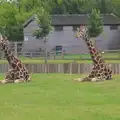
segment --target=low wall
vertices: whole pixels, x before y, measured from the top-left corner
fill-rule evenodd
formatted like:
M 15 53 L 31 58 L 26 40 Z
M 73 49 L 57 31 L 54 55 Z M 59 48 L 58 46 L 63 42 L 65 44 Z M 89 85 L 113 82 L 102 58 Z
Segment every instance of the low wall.
M 66 63 L 64 64 L 25 64 L 26 68 L 30 71 L 28 72 L 37 73 L 65 73 L 80 74 L 85 74 L 90 73 L 92 68 L 92 64 L 75 63 Z M 113 72 L 113 74 L 120 74 L 120 65 L 119 63 L 117 64 L 111 64 Z M 7 64 L 0 64 L 0 73 L 4 73 L 8 71 L 9 67 L 9 65 Z

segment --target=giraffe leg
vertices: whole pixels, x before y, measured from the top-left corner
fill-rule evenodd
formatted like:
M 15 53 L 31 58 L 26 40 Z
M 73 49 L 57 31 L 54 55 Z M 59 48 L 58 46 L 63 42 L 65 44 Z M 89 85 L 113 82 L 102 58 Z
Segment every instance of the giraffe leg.
M 17 78 L 18 79 L 15 79 L 14 83 L 19 83 L 30 82 L 31 80 L 31 75 L 33 74 L 28 74 L 26 71 L 22 72 L 22 75 L 20 71 L 18 71 Z M 24 74 L 25 72 L 25 76 Z
M 16 83 L 24 83 L 25 81 L 22 77 L 21 79 L 17 79 L 13 82 Z
M 92 82 L 96 82 L 97 80 L 97 78 L 95 77 L 91 79 Z
M 91 73 L 86 77 L 84 78 L 80 78 L 72 79 L 75 81 L 84 82 L 88 81 L 86 82 L 91 81 L 92 78 L 94 78 L 96 70 L 95 72 L 96 68 L 96 67 L 97 66 L 93 65 Z
M 73 80 L 75 81 L 82 82 L 86 82 L 91 81 L 91 79 L 95 77 L 96 71 L 96 67 L 95 63 L 92 67 L 92 71 L 91 72 L 87 77 L 83 78 L 77 78 Z
M 10 83 L 14 83 L 14 82 L 16 75 L 16 71 L 13 69 L 11 69 L 6 73 L 5 78 L 5 79 L 0 81 L 0 83 L 5 84 Z
M 72 80 L 80 82 L 86 82 L 84 81 L 88 82 L 86 81 L 91 81 L 92 78 L 88 76 L 89 77 L 81 78 L 77 78 Z
M 5 80 L 9 82 L 13 81 L 14 83 L 15 74 L 16 76 L 16 71 L 14 69 L 10 69 L 6 74 L 5 76 Z
M 76 78 L 72 80 L 82 82 L 83 80 L 83 78 Z
M 2 84 L 6 84 L 8 82 L 5 80 L 1 80 L 0 83 Z
M 31 81 L 32 73 L 27 75 L 29 75 L 27 82 Z
M 11 78 L 11 73 L 13 70 L 14 69 L 10 69 L 5 75 L 5 79 L 0 81 L 1 85 L 2 84 L 12 83 L 10 82 L 14 83 L 13 82 L 8 79 Z
M 105 81 L 106 80 L 104 75 L 100 75 L 102 76 L 98 76 L 91 79 L 93 80 L 90 81 L 94 82 Z
M 87 82 L 91 81 L 92 78 L 88 76 L 89 77 L 82 78 L 78 78 L 74 79 L 74 81 L 83 82 Z
M 6 80 L 1 80 L 0 82 L 1 84 L 14 83 L 14 80 L 4 79 Z
M 104 76 L 100 76 L 98 77 L 88 78 L 90 77 L 83 78 L 81 82 L 90 81 L 94 82 L 103 81 L 105 80 L 105 77 Z

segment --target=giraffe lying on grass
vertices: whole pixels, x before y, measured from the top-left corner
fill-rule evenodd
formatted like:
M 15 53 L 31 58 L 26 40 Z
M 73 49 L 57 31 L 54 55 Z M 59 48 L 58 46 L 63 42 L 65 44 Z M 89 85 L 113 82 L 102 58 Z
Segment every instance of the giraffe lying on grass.
M 5 79 L 0 81 L 0 83 L 4 84 L 9 83 L 19 83 L 31 81 L 31 76 L 32 75 L 28 74 L 28 71 L 22 63 L 21 60 L 20 60 L 12 54 L 11 50 L 9 48 L 9 43 L 7 39 L 7 37 L 1 37 L 0 40 L 0 48 L 3 52 L 4 50 L 5 56 L 6 60 L 7 58 L 8 63 L 12 69 L 11 69 L 6 73 L 5 78 Z
M 88 28 L 86 26 L 82 26 L 79 28 L 78 29 L 75 36 L 76 36 L 76 38 L 82 37 L 82 38 L 86 43 L 90 53 L 91 57 L 93 61 L 93 65 L 92 72 L 87 76 L 89 77 L 81 78 L 73 79 L 76 81 L 84 82 L 85 81 L 98 81 L 111 80 L 112 78 L 112 70 L 110 66 L 111 65 L 106 64 L 102 56 L 102 54 L 101 56 L 93 45 L 92 40 L 91 42 L 90 37 L 88 33 Z

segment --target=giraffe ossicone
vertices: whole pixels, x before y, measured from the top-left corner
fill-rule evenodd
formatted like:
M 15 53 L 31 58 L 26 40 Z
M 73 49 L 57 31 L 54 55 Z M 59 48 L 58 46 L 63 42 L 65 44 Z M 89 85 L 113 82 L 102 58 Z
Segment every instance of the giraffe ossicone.
M 87 46 L 91 57 L 93 62 L 93 65 L 91 73 L 87 76 L 89 77 L 81 78 L 73 79 L 76 81 L 82 82 L 86 81 L 90 81 L 94 82 L 98 81 L 111 80 L 112 78 L 112 70 L 110 65 L 106 64 L 101 54 L 99 54 L 99 53 L 94 46 L 92 41 L 91 41 L 90 37 L 88 33 L 88 29 L 87 26 L 82 25 L 81 27 L 80 25 L 80 27 L 76 33 L 76 35 L 75 35 L 77 38 L 82 37 L 85 42 Z
M 21 60 L 20 60 L 15 56 L 13 54 L 9 47 L 9 42 L 7 38 L 8 37 L 0 37 L 0 49 L 2 49 L 2 50 L 5 54 L 5 58 L 7 59 L 8 63 L 12 69 L 9 69 L 7 73 L 5 75 L 5 79 L 0 81 L 0 83 L 4 84 L 9 83 L 18 83 L 27 82 L 31 81 L 31 76 L 28 72 L 28 69 L 22 64 Z

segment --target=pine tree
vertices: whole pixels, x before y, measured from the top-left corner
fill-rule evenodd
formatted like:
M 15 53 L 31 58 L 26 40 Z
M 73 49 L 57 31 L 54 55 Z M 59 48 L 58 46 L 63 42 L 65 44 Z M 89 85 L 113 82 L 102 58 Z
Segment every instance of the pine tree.
M 100 11 L 96 9 L 92 9 L 92 11 L 89 17 L 89 19 L 88 28 L 90 37 L 96 37 L 100 35 L 102 33 L 103 29 L 103 25 L 101 16 Z

